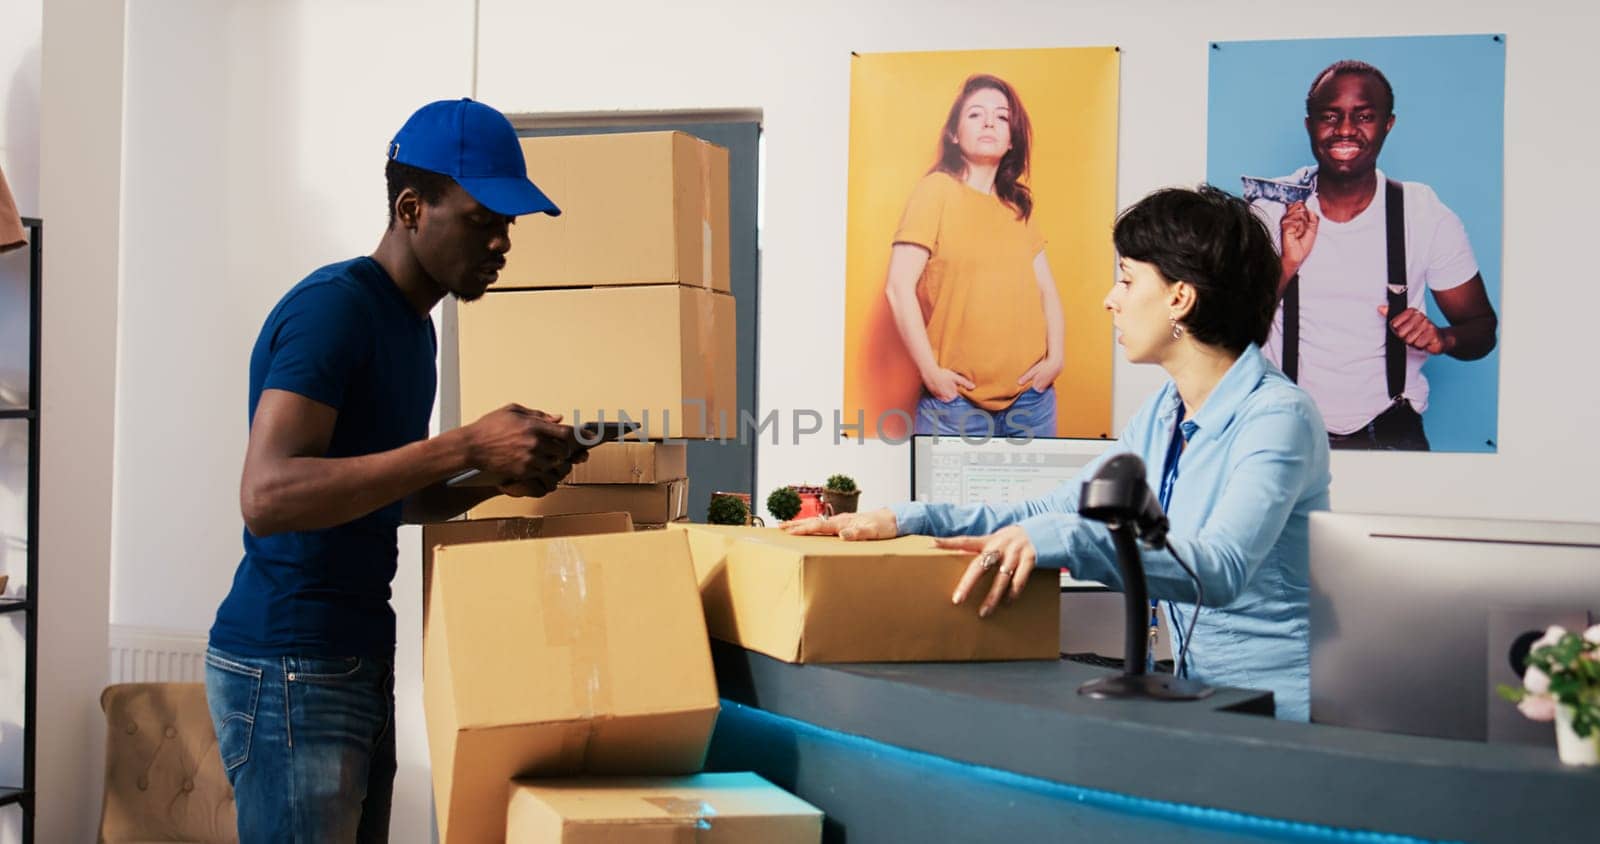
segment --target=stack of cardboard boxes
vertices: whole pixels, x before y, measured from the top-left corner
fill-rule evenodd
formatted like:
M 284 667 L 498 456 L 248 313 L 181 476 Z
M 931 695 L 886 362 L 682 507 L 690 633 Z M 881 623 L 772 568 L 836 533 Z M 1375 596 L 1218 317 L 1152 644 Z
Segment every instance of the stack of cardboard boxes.
M 552 531 L 603 529 L 595 519 L 576 522 L 555 518 L 465 523 L 425 531 L 428 598 L 424 618 L 424 696 L 440 842 L 725 841 L 819 842 L 820 811 L 751 774 L 694 776 L 704 764 L 719 706 L 700 598 L 685 532 L 679 530 L 555 536 Z
M 729 271 L 727 150 L 681 132 L 655 132 L 523 139 L 530 177 L 562 207 L 562 216 L 518 227 L 500 281 L 485 297 L 459 308 L 460 411 L 468 421 L 512 401 L 561 415 L 570 424 L 601 420 L 637 422 L 641 440 L 706 439 L 737 434 L 735 315 Z M 540 499 L 493 499 L 473 511 L 471 518 L 626 511 L 638 527 L 658 526 L 688 518 L 688 482 L 684 444 L 645 443 L 598 446 L 560 489 Z

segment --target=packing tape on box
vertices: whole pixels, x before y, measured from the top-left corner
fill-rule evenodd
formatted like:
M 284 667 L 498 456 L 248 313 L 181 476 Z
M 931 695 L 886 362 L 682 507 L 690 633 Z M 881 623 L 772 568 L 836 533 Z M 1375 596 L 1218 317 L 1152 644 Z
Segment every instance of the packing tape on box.
M 730 361 L 719 360 L 716 351 L 715 309 L 718 293 L 710 291 L 701 295 L 697 309 L 698 323 L 696 333 L 697 350 L 701 365 L 702 404 L 700 409 L 706 424 L 700 436 L 712 438 L 711 431 L 716 430 L 716 438 L 727 438 L 727 419 L 712 416 L 713 407 L 723 403 L 728 398 L 715 396 L 714 386 L 718 366 L 727 365 L 737 366 L 737 359 Z M 732 424 L 737 425 L 740 420 L 734 419 Z
M 712 200 L 710 170 L 710 144 L 702 140 L 698 143 L 697 151 L 702 203 L 701 207 L 702 239 L 702 270 L 701 285 L 708 289 L 713 289 L 714 261 L 715 246 L 714 239 L 714 230 L 711 219 L 712 211 Z
M 586 718 L 611 711 L 611 685 L 607 661 L 604 592 L 599 586 L 598 566 L 587 563 L 577 545 L 569 539 L 552 539 L 548 547 L 541 585 L 542 604 L 545 608 L 544 629 L 547 644 L 568 647 L 571 660 L 571 687 L 574 700 L 582 707 L 581 714 Z
M 675 841 L 682 841 L 686 842 L 699 841 L 701 832 L 709 832 L 712 828 L 712 820 L 717 813 L 713 806 L 707 801 L 667 796 L 663 797 L 643 798 L 644 802 L 661 809 L 669 815 L 672 820 L 682 824 L 682 831 L 693 834 L 674 837 Z
M 668 487 L 669 499 L 669 506 L 667 519 L 670 523 L 686 516 L 688 507 L 687 499 L 688 491 L 688 479 L 682 479 L 671 482 Z

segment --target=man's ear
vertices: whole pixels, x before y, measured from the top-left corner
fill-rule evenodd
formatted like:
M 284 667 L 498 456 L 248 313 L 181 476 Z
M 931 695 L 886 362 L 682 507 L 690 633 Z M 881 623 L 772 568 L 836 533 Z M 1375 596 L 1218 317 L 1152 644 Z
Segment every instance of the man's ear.
M 423 203 L 419 194 L 412 187 L 406 187 L 401 190 L 395 200 L 395 217 L 398 225 L 409 230 L 415 230 L 419 222 Z

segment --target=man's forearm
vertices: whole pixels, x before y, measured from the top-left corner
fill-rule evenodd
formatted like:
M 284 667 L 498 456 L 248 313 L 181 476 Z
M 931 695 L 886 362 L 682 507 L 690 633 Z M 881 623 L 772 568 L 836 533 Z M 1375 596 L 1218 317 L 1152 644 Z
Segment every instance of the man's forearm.
M 402 519 L 405 523 L 418 524 L 434 523 L 450 520 L 487 500 L 500 494 L 498 487 L 451 487 L 439 482 L 423 489 L 405 499 Z
M 1496 346 L 1497 319 L 1491 315 L 1476 318 L 1443 328 L 1439 331 L 1444 338 L 1445 353 L 1454 358 L 1462 360 L 1477 360 L 1488 354 Z
M 1281 300 L 1291 280 L 1297 275 L 1298 269 L 1285 265 L 1280 275 L 1277 287 L 1277 298 Z
M 398 501 L 461 470 L 465 463 L 465 452 L 450 434 L 380 453 L 347 458 L 289 457 L 261 467 L 254 476 L 248 474 L 241 495 L 241 508 L 247 526 L 257 537 L 281 532 L 325 529 L 352 521 Z

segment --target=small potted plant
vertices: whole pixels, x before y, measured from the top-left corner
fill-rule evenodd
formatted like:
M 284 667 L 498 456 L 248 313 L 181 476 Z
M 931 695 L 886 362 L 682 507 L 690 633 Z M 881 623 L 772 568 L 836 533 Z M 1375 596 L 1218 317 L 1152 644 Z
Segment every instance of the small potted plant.
M 828 478 L 825 485 L 823 496 L 832 513 L 853 513 L 857 511 L 857 503 L 860 492 L 854 480 L 849 476 L 841 474 L 835 474 Z
M 791 486 L 785 486 L 774 490 L 768 497 L 766 501 L 766 506 L 769 513 L 781 522 L 791 520 L 800 512 L 802 504 L 799 492 Z
M 707 521 L 711 524 L 743 526 L 750 523 L 750 512 L 747 503 L 739 496 L 732 494 L 715 494 L 708 505 Z
M 1538 721 L 1555 721 L 1559 758 L 1568 765 L 1600 765 L 1600 625 L 1594 625 L 1580 635 L 1552 625 L 1530 650 L 1521 687 L 1499 685 L 1499 694 L 1516 704 L 1525 716 Z

